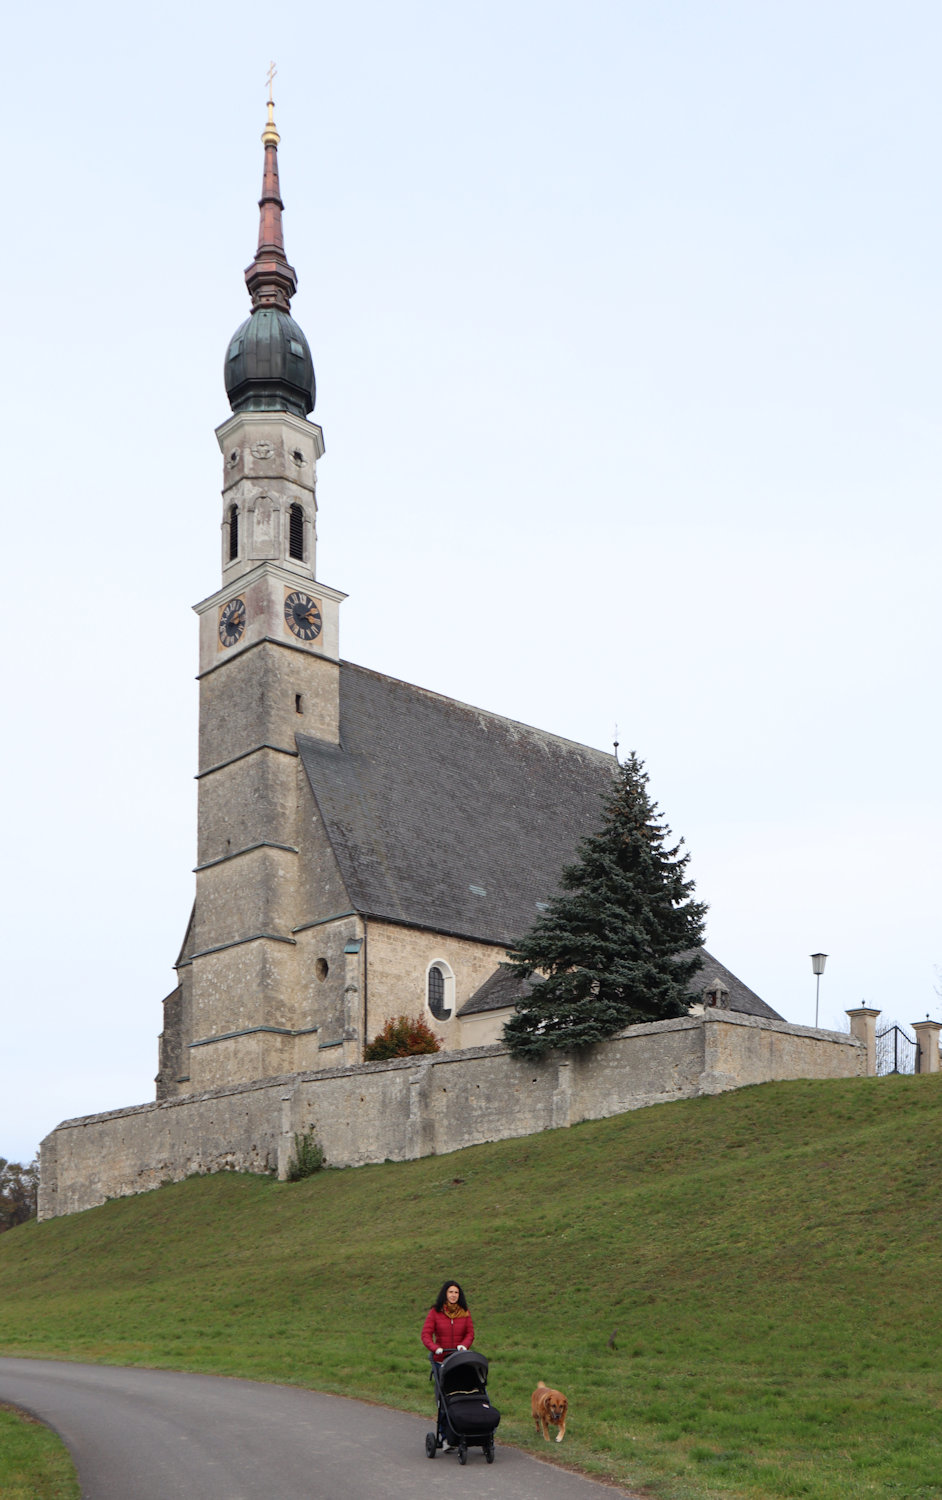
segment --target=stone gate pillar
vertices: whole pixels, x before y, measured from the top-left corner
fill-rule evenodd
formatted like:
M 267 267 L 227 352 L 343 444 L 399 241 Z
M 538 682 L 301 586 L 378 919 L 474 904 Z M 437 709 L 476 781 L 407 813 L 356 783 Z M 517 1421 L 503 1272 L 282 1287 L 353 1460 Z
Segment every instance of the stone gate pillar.
M 942 1031 L 942 1024 L 928 1019 L 911 1024 L 917 1038 L 916 1072 L 919 1074 L 940 1072 L 940 1061 L 939 1038 Z
M 882 1011 L 864 1005 L 846 1012 L 850 1019 L 851 1034 L 866 1047 L 866 1076 L 876 1076 L 876 1020 Z

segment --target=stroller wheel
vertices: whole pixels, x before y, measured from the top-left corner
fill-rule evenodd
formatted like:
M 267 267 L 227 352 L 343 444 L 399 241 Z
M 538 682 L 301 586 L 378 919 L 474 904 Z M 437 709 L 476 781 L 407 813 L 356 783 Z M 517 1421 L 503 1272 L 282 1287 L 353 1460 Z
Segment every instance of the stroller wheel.
M 495 1459 L 495 1446 L 493 1441 L 489 1441 L 485 1446 L 484 1450 L 486 1462 L 489 1464 L 493 1463 Z
M 466 1443 L 462 1442 L 459 1447 L 458 1452 L 458 1459 L 460 1464 L 463 1465 L 467 1464 L 468 1452 Z
M 437 1448 L 437 1437 L 435 1432 L 428 1432 L 426 1436 L 425 1445 L 426 1454 L 429 1459 L 435 1459 Z

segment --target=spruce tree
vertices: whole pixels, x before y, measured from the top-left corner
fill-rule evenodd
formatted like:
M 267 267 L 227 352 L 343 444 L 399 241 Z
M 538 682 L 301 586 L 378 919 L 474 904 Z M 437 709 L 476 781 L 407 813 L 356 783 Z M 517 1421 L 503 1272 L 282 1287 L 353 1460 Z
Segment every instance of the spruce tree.
M 671 835 L 647 789 L 648 776 L 635 753 L 617 768 L 599 831 L 580 841 L 577 860 L 562 871 L 562 892 L 551 901 L 508 957 L 507 966 L 523 978 L 537 978 L 503 1031 L 512 1053 L 533 1058 L 552 1050 L 583 1047 L 609 1037 L 627 1025 L 676 1017 L 688 1012 L 690 983 L 701 962 L 697 949 L 702 941 L 706 905 L 693 899 L 694 882 L 685 875 L 690 853 L 682 852 L 683 839 L 670 846 Z

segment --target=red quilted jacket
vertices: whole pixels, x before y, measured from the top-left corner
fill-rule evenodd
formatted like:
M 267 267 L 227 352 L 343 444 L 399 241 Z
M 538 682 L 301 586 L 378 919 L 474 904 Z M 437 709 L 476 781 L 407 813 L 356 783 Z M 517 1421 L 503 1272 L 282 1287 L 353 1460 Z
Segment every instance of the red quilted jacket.
M 470 1349 L 475 1335 L 471 1315 L 466 1313 L 453 1319 L 432 1307 L 426 1317 L 421 1336 L 423 1344 L 432 1354 L 438 1347 L 448 1351 L 454 1350 L 460 1344 Z

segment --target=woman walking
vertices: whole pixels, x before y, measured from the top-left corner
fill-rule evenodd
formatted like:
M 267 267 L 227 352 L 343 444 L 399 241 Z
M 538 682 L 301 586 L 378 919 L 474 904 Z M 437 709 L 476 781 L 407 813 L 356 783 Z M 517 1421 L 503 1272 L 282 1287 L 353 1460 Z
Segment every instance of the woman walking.
M 421 1336 L 422 1342 L 438 1364 L 449 1353 L 470 1348 L 474 1339 L 474 1327 L 463 1291 L 457 1282 L 449 1281 L 444 1283 L 425 1320 Z

